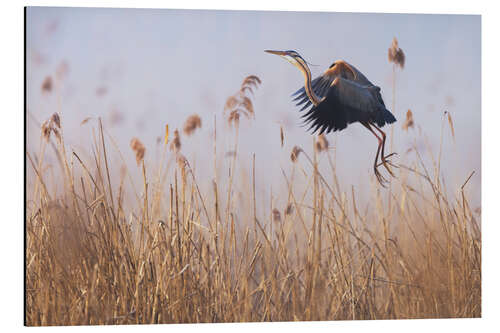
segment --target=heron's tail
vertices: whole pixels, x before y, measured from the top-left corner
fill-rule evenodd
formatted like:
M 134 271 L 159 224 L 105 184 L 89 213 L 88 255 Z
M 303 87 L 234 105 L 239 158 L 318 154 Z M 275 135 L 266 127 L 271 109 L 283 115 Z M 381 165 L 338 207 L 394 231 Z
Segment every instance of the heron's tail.
M 375 120 L 375 121 L 380 128 L 386 124 L 391 124 L 397 121 L 394 115 L 388 110 L 384 108 L 383 109 L 381 112 L 378 112 L 377 117 Z

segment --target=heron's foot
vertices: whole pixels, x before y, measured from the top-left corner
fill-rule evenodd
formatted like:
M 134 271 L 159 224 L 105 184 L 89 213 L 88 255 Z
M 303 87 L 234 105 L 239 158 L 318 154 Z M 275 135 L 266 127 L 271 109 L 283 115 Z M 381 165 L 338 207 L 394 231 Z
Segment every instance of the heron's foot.
M 395 168 L 399 168 L 398 166 L 394 164 L 389 160 L 387 159 L 395 155 L 397 155 L 397 153 L 392 153 L 381 157 L 381 163 L 378 164 L 377 167 L 381 165 L 387 170 L 392 177 L 396 178 L 396 177 L 393 172 L 389 166 L 391 166 Z
M 388 181 L 385 177 L 382 176 L 378 170 L 377 166 L 378 165 L 374 166 L 374 173 L 377 179 L 377 180 L 382 187 L 386 188 L 386 183 L 387 185 Z

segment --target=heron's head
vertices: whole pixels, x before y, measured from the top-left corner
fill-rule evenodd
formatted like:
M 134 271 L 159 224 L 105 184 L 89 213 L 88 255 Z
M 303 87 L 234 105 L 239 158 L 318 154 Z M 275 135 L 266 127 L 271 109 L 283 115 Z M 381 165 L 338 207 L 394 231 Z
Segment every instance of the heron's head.
M 277 55 L 283 58 L 289 62 L 293 65 L 300 68 L 307 68 L 307 63 L 296 51 L 292 50 L 283 51 L 271 50 L 265 50 L 265 52 L 272 54 Z

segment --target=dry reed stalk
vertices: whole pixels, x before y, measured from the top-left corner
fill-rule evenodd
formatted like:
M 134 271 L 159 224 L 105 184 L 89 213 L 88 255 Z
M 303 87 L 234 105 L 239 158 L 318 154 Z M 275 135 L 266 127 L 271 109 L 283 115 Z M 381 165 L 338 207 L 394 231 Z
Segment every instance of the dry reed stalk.
M 394 186 L 394 198 L 401 198 L 392 216 L 384 207 L 387 197 L 377 192 L 373 193 L 376 204 L 362 210 L 357 192 L 350 188 L 347 195 L 337 180 L 335 165 L 331 160 L 331 178 L 320 169 L 314 141 L 312 159 L 300 147 L 293 147 L 293 162 L 302 152 L 310 165 L 289 179 L 282 169 L 287 191 L 277 191 L 273 182 L 272 202 L 286 202 L 284 214 L 269 204 L 257 209 L 256 197 L 262 194 L 256 183 L 256 155 L 252 153 L 252 190 L 235 181 L 230 191 L 246 194 L 251 200 L 233 200 L 227 214 L 229 222 L 212 229 L 213 214 L 209 215 L 206 206 L 218 201 L 213 192 L 230 190 L 229 181 L 222 180 L 206 192 L 207 181 L 199 184 L 186 156 L 179 154 L 175 157 L 186 171 L 178 184 L 177 174 L 168 174 L 169 192 L 150 197 L 149 192 L 162 182 L 147 178 L 145 162 L 142 169 L 144 195 L 138 205 L 126 205 L 127 188 L 110 181 L 114 165 L 105 165 L 113 161 L 103 139 L 104 128 L 100 127 L 95 137 L 89 162 L 74 152 L 70 157 L 80 162 L 68 169 L 70 178 L 81 179 L 78 191 L 68 182 L 62 189 L 43 180 L 43 151 L 35 158 L 28 154 L 31 165 L 28 176 L 40 178 L 42 190 L 34 201 L 35 187 L 27 186 L 26 244 L 26 325 L 54 325 L 227 322 L 274 320 L 324 320 L 464 317 L 479 317 L 481 313 L 481 238 L 480 217 L 469 200 L 467 186 L 476 181 L 472 173 L 462 182 L 457 198 L 448 197 L 442 176 L 435 177 L 427 169 L 422 156 L 408 167 L 401 165 L 401 182 Z M 118 191 L 117 212 L 113 218 L 112 197 L 104 192 Z M 273 228 L 261 223 L 261 216 L 271 217 Z M 214 141 L 214 166 L 217 166 L 216 146 Z M 71 202 L 75 192 L 78 197 L 76 206 Z M 292 173 L 300 164 L 291 165 Z M 391 226 L 391 218 L 399 222 Z M 253 222 L 255 237 L 251 237 Z

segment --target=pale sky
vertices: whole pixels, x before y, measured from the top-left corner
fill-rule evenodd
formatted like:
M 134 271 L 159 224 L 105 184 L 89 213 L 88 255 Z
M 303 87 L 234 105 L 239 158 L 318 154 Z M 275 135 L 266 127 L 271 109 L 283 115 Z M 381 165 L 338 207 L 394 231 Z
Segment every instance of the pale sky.
M 30 7 L 27 12 L 27 109 L 39 120 L 44 120 L 60 107 L 68 144 L 78 146 L 88 139 L 89 129 L 79 124 L 87 116 L 101 116 L 112 135 L 117 138 L 121 150 L 134 162 L 127 144 L 134 135 L 142 139 L 150 153 L 145 158 L 154 159 L 156 137 L 162 135 L 166 122 L 173 128 L 181 127 L 186 117 L 197 112 L 203 119 L 203 130 L 185 141 L 186 156 L 196 151 L 197 164 L 201 164 L 206 157 L 201 148 L 212 133 L 214 114 L 217 114 L 219 140 L 227 142 L 222 149 L 230 150 L 231 135 L 229 130 L 224 131 L 223 108 L 226 98 L 236 91 L 244 77 L 251 74 L 259 76 L 263 82 L 256 92 L 254 100 L 256 119 L 243 127 L 240 136 L 240 156 L 250 156 L 255 151 L 259 168 L 269 170 L 264 175 L 280 177 L 280 168 L 289 165 L 289 152 L 295 144 L 311 150 L 311 137 L 300 125 L 299 110 L 292 102 L 290 95 L 303 84 L 303 78 L 298 70 L 280 58 L 264 53 L 265 49 L 294 49 L 315 66 L 311 68 L 313 76 L 320 74 L 335 60 L 344 59 L 358 68 L 375 84 L 381 87 L 383 99 L 399 121 L 394 126 L 394 149 L 402 158 L 419 130 L 404 132 L 401 128 L 407 110 L 412 109 L 415 120 L 438 154 L 443 111 L 450 111 L 454 121 L 456 141 L 452 140 L 449 129 L 445 127 L 442 165 L 449 175 L 450 186 L 462 183 L 472 170 L 476 170 L 477 178 L 470 186 L 478 196 L 480 188 L 481 102 L 481 16 L 446 15 L 332 13 L 306 12 L 202 11 L 154 9 L 95 9 Z M 372 176 L 372 165 L 377 143 L 370 133 L 357 123 L 343 131 L 326 136 L 336 147 L 339 173 L 346 185 L 363 186 Z M 387 50 L 395 36 L 406 55 L 405 69 L 397 70 L 396 95 L 396 109 L 392 111 L 392 67 L 387 58 Z M 54 74 L 62 61 L 68 65 L 68 72 L 54 95 L 43 94 L 40 88 L 45 77 Z M 38 130 L 28 118 L 28 150 L 37 148 Z M 279 139 L 279 121 L 286 124 L 286 147 L 281 150 Z M 123 113 L 123 121 L 116 126 L 110 123 L 112 109 Z M 95 95 L 98 88 L 107 90 L 103 96 Z

